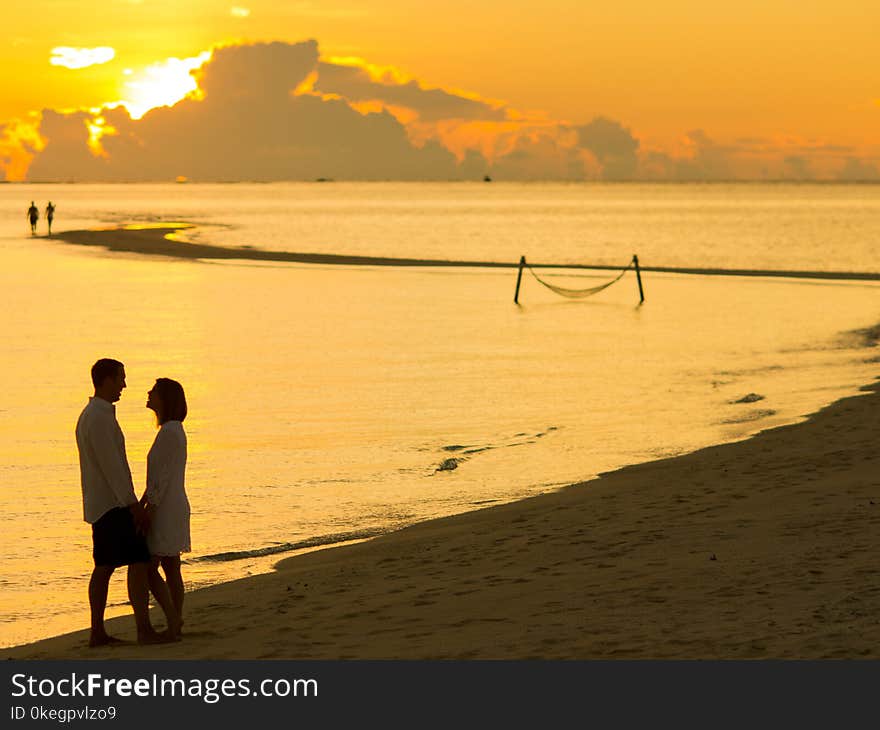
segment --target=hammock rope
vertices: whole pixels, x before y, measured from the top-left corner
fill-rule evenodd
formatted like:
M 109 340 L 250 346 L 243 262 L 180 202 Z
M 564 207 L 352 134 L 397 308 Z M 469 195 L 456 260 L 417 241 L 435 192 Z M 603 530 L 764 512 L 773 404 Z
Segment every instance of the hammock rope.
M 634 267 L 631 261 L 615 278 L 603 284 L 597 286 L 584 289 L 575 289 L 558 286 L 546 281 L 540 277 L 530 265 L 526 264 L 526 266 L 538 282 L 552 291 L 562 296 L 575 299 L 588 297 L 598 293 L 609 287 L 621 279 L 627 271 Z

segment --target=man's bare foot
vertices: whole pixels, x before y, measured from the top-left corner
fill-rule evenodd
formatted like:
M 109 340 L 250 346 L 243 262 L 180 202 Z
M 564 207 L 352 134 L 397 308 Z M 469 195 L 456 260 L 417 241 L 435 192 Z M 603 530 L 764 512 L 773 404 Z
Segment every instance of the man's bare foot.
M 169 643 L 173 640 L 167 636 L 167 632 L 159 633 L 152 630 L 149 632 L 139 633 L 137 641 L 141 645 L 148 645 Z
M 129 643 L 123 640 L 104 633 L 99 634 L 91 633 L 88 647 L 93 648 L 103 646 L 111 646 Z
M 181 632 L 173 632 L 169 629 L 164 630 L 166 631 L 160 632 L 160 636 L 162 636 L 166 641 L 171 642 L 178 642 L 182 640 Z

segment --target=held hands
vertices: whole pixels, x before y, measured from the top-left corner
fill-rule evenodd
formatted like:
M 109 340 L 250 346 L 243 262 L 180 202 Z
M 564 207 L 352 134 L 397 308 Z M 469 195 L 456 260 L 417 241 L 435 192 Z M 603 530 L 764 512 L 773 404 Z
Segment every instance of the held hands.
M 144 507 L 145 502 L 142 498 L 141 502 L 136 502 L 129 506 L 134 521 L 135 529 L 138 534 L 146 536 L 149 530 L 150 520 L 149 509 Z

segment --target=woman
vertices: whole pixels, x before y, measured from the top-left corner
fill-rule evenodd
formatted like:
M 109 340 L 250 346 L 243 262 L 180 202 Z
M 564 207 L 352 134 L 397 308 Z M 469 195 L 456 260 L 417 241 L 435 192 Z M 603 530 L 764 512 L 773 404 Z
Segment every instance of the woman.
M 47 220 L 48 228 L 48 235 L 51 236 L 51 230 L 54 218 L 55 207 L 51 201 L 49 201 L 46 207 L 45 211 L 45 215 Z
M 190 507 L 184 487 L 184 479 L 187 454 L 187 438 L 182 424 L 187 414 L 185 394 L 179 382 L 165 378 L 159 378 L 148 395 L 146 407 L 155 412 L 159 429 L 148 455 L 146 489 L 143 498 L 150 520 L 147 542 L 152 559 L 151 581 L 160 580 L 157 567 L 161 564 L 177 616 L 177 626 L 169 626 L 170 634 L 176 634 L 182 624 L 182 613 L 184 597 L 184 586 L 181 574 L 180 553 L 190 551 Z

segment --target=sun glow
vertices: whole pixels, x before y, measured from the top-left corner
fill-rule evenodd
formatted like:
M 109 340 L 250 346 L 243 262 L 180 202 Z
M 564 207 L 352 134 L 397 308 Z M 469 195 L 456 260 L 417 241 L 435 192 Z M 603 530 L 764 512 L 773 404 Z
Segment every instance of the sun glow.
M 99 157 L 108 157 L 101 143 L 101 138 L 106 135 L 112 135 L 116 133 L 116 129 L 109 125 L 102 116 L 98 116 L 86 123 L 89 133 L 88 146 L 94 156 Z
M 128 110 L 133 119 L 139 119 L 151 109 L 162 106 L 171 106 L 199 89 L 191 72 L 200 67 L 211 57 L 211 51 L 205 51 L 197 56 L 183 59 L 173 58 L 147 66 L 140 72 L 130 72 L 130 79 L 124 83 L 125 97 L 121 102 Z

